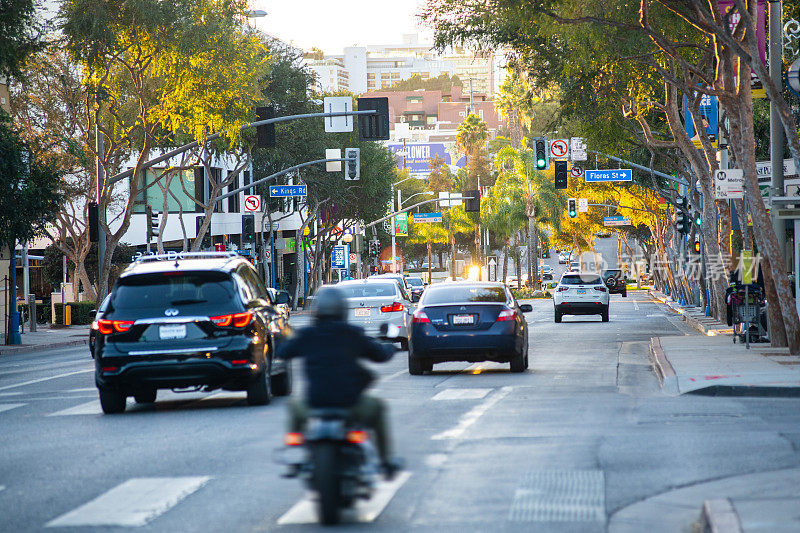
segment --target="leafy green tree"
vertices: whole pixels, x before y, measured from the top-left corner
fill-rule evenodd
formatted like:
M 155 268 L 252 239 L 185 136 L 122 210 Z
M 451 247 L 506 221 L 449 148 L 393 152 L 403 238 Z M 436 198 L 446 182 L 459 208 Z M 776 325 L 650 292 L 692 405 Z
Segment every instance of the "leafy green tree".
M 388 88 L 382 88 L 381 91 L 393 91 L 440 90 L 446 94 L 450 92 L 453 86 L 463 86 L 462 82 L 456 75 L 450 76 L 446 73 L 443 73 L 434 78 L 423 79 L 419 74 L 415 74 L 406 80 L 402 80 L 397 82 Z
M 40 37 L 41 28 L 35 17 L 36 2 L 32 0 L 6 0 L 0 4 L 0 77 L 16 77 L 21 75 L 21 68 L 28 56 L 40 48 L 42 43 Z
M 428 267 L 427 272 L 429 281 L 431 280 L 432 262 L 432 250 L 434 244 L 445 244 L 449 242 L 449 235 L 446 229 L 439 223 L 411 223 L 409 226 L 409 234 L 408 241 L 415 244 L 422 244 L 426 246 Z

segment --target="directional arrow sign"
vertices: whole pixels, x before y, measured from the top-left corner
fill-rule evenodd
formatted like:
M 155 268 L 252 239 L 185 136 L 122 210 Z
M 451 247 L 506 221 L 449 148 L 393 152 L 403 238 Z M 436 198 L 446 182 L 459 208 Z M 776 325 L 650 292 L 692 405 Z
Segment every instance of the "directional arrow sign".
M 611 169 L 607 170 L 585 170 L 585 179 L 586 183 L 593 182 L 630 181 L 632 181 L 632 169 Z

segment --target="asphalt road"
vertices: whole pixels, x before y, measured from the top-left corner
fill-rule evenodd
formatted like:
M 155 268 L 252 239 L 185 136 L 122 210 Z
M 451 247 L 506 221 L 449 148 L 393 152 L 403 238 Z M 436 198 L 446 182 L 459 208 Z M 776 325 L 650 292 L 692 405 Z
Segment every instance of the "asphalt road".
M 434 373 L 415 377 L 407 374 L 405 352 L 399 352 L 391 362 L 375 367 L 381 377 L 375 392 L 389 402 L 397 452 L 407 460 L 408 472 L 383 488 L 376 499 L 362 506 L 343 530 L 368 528 L 383 531 L 605 531 L 617 512 L 650 496 L 728 476 L 800 466 L 800 399 L 671 397 L 662 394 L 648 361 L 647 344 L 653 335 L 692 335 L 681 323 L 637 291 L 625 299 L 612 295 L 610 323 L 601 323 L 599 317 L 569 317 L 555 325 L 551 300 L 537 300 L 530 315 L 530 371 L 511 375 L 506 365 L 454 363 L 435 367 Z M 92 364 L 87 347 L 0 357 L 0 531 L 122 531 L 307 531 L 316 529 L 301 482 L 279 478 L 281 468 L 272 462 L 273 449 L 280 445 L 285 419 L 285 398 L 262 407 L 247 407 L 243 393 L 187 394 L 160 392 L 157 404 L 145 407 L 129 403 L 125 415 L 102 416 L 93 383 Z M 653 532 L 666 518 L 653 515 Z

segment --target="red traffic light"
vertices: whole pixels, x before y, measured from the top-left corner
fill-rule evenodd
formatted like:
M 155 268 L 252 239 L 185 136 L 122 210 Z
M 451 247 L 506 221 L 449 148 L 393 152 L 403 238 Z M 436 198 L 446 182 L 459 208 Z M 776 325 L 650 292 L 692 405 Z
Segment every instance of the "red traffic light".
M 701 249 L 701 244 L 699 241 L 695 241 L 694 244 L 694 250 L 696 253 L 700 253 Z

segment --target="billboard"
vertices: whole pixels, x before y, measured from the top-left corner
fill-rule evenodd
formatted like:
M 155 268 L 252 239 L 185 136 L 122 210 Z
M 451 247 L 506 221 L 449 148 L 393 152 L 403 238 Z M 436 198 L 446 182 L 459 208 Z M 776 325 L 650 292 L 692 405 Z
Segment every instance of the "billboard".
M 393 143 L 388 145 L 388 149 L 393 154 L 398 168 L 407 168 L 411 175 L 422 175 L 427 176 L 430 172 L 429 160 L 434 157 L 438 157 L 444 160 L 446 164 L 451 165 L 453 161 L 457 159 L 458 154 L 455 150 L 455 143 L 406 143 L 405 146 L 401 143 Z

